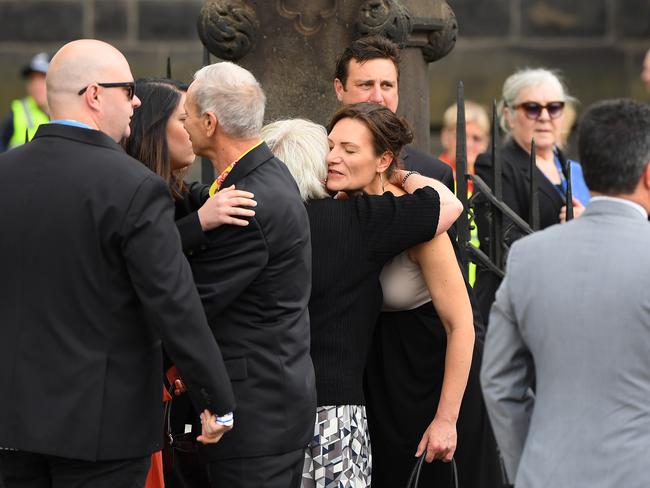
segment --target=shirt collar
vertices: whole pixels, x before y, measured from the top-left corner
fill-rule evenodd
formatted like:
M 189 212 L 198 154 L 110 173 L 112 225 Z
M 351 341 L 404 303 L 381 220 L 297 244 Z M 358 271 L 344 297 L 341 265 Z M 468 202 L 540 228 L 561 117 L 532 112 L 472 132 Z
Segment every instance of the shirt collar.
M 629 206 L 637 210 L 646 220 L 648 217 L 648 212 L 640 205 L 632 201 L 627 199 L 609 196 L 599 195 L 601 196 L 595 196 L 590 199 L 590 202 L 599 201 L 597 200 L 619 202 Z
M 69 119 L 56 119 L 58 120 L 53 120 L 48 123 L 55 124 L 57 124 L 70 126 L 88 129 L 95 130 L 97 130 L 88 125 L 84 123 L 75 120 Z
M 215 180 L 212 184 L 209 190 L 209 195 L 212 196 L 220 190 L 222 184 L 225 180 L 228 175 L 233 169 L 237 163 L 249 153 L 260 145 L 265 141 L 261 140 L 255 144 L 251 147 L 245 151 L 223 171 Z

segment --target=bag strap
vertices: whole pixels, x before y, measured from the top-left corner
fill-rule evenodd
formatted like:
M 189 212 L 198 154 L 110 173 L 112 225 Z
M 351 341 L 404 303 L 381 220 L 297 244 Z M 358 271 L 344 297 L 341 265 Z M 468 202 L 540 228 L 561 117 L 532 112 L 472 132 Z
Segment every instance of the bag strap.
M 423 464 L 425 460 L 425 456 L 424 454 L 420 456 L 411 472 L 409 479 L 407 483 L 406 488 L 418 488 L 420 474 Z M 452 475 L 450 485 L 453 488 L 458 488 L 458 476 L 456 463 L 454 458 L 452 458 L 450 465 L 452 471 Z

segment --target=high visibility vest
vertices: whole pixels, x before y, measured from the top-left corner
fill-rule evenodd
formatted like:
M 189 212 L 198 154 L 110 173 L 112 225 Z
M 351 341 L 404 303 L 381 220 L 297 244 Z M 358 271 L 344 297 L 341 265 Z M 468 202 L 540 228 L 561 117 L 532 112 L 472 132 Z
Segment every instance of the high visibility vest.
M 13 115 L 13 134 L 9 142 L 8 148 L 10 149 L 25 143 L 27 134 L 28 141 L 32 139 L 39 125 L 49 122 L 49 118 L 38 106 L 33 98 L 28 96 L 22 99 L 12 101 L 11 108 Z

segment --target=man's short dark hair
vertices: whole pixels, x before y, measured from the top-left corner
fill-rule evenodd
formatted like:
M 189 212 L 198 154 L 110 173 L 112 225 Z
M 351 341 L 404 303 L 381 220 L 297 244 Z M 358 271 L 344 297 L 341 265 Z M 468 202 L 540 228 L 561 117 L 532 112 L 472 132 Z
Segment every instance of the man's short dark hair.
M 344 88 L 347 82 L 349 62 L 353 59 L 359 63 L 363 63 L 372 59 L 389 59 L 394 63 L 397 73 L 397 79 L 399 80 L 400 47 L 395 43 L 386 37 L 377 35 L 360 38 L 351 43 L 343 52 L 337 61 L 335 73 L 335 78 L 339 79 Z
M 629 99 L 617 99 L 599 102 L 589 107 L 580 120 L 578 132 L 578 149 L 586 183 L 590 190 L 608 195 L 630 194 L 634 191 L 650 158 L 650 104 Z

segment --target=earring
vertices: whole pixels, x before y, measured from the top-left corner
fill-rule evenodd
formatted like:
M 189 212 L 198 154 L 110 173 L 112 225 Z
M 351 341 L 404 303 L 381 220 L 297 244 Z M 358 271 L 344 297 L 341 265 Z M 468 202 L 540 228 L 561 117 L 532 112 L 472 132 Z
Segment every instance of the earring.
M 382 193 L 385 193 L 383 178 L 383 173 L 379 173 L 381 185 Z

